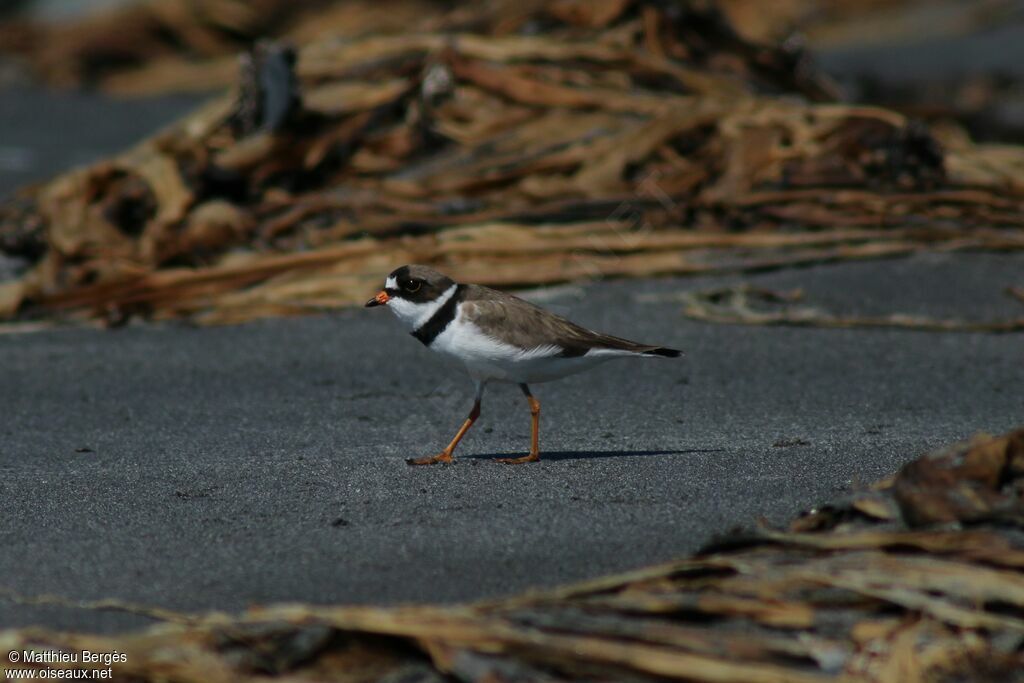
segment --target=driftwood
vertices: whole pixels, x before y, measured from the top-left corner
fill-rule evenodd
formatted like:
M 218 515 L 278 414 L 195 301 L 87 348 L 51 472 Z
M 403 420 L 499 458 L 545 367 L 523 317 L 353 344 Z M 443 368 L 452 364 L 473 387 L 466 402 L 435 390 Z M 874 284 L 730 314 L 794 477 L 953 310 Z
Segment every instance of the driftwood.
M 715 3 L 579 2 L 536 3 L 519 1 L 432 8 L 403 32 L 376 30 L 366 17 L 384 15 L 354 2 L 347 37 L 314 41 L 292 53 L 287 47 L 263 43 L 244 57 L 236 90 L 120 156 L 60 176 L 0 204 L 0 249 L 28 263 L 20 279 L 0 284 L 0 321 L 95 318 L 114 325 L 133 315 L 222 323 L 320 310 L 364 301 L 385 272 L 406 261 L 429 262 L 457 276 L 497 285 L 537 284 L 589 277 L 741 271 L 848 258 L 890 257 L 927 249 L 1019 250 L 1024 232 L 1024 148 L 972 144 L 956 134 L 943 137 L 891 110 L 834 104 L 830 84 L 797 47 L 756 43 L 736 32 Z M 397 2 L 395 16 L 419 6 Z
M 98 609 L 126 610 L 168 622 L 144 632 L 111 637 L 30 629 L 0 632 L 0 650 L 124 652 L 127 662 L 113 665 L 114 680 L 204 682 L 273 680 L 292 681 L 588 681 L 829 682 L 1021 681 L 1024 671 L 1024 430 L 1001 437 L 985 437 L 912 461 L 892 477 L 836 503 L 802 514 L 784 532 L 765 528 L 725 535 L 691 558 L 546 592 L 466 606 L 377 608 L 288 605 L 257 608 L 237 617 L 224 614 L 188 615 L 117 602 L 80 603 L 51 596 L 5 596 L 18 601 Z

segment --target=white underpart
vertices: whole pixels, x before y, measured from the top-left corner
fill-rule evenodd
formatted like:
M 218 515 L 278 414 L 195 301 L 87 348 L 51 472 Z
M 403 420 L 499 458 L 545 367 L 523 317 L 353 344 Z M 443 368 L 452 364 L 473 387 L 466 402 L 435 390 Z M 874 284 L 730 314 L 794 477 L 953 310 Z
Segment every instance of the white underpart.
M 455 318 L 443 332 L 436 337 L 430 348 L 439 353 L 462 362 L 473 380 L 524 383 L 534 383 L 554 380 L 589 369 L 613 358 L 638 355 L 631 352 L 607 349 L 593 350 L 582 356 L 569 358 L 559 355 L 562 349 L 554 344 L 525 349 L 503 342 L 487 334 L 473 323 L 465 320 L 459 310 Z
M 436 299 L 430 302 L 416 303 L 397 297 L 390 298 L 387 305 L 403 324 L 412 332 L 424 324 L 455 294 L 456 285 L 452 285 Z M 395 289 L 396 285 L 393 278 L 389 277 L 385 284 L 386 288 Z

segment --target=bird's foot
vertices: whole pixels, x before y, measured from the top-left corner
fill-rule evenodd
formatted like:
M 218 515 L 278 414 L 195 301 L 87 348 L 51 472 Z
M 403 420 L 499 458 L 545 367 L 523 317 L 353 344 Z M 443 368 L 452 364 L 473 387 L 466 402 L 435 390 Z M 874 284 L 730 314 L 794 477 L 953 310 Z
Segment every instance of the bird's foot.
M 448 464 L 453 463 L 454 459 L 450 453 L 443 452 L 433 456 L 428 456 L 420 458 L 410 458 L 406 459 L 407 464 L 411 466 L 426 465 L 439 464 L 437 463 Z
M 507 464 L 520 464 L 539 461 L 540 457 L 539 453 L 532 453 L 525 456 L 514 458 L 500 458 L 496 459 L 496 462 Z

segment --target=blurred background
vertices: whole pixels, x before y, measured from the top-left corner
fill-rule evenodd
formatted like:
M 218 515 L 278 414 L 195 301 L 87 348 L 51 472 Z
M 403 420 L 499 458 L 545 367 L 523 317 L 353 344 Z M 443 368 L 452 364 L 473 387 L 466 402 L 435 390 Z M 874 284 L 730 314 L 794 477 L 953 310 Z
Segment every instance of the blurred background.
M 1012 1 L 783 0 L 767 11 L 755 0 L 575 0 L 463 3 L 428 0 L 361 1 L 211 0 L 6 0 L 0 13 L 0 270 L 0 316 L 6 319 L 92 318 L 115 324 L 136 316 L 227 322 L 355 304 L 370 288 L 370 274 L 398 260 L 426 260 L 495 285 L 530 285 L 592 277 L 688 273 L 681 260 L 639 252 L 672 248 L 664 230 L 795 230 L 906 225 L 1005 226 L 1020 222 L 1002 199 L 950 197 L 966 188 L 1017 195 L 1024 121 L 1024 4 Z M 540 224 L 574 225 L 581 233 L 549 251 L 546 266 L 491 254 L 497 241 L 537 238 Z M 473 256 L 423 243 L 386 241 L 459 226 L 477 243 Z M 204 284 L 200 303 L 180 280 L 150 277 L 180 267 L 210 271 L 216 293 Z M 350 244 L 366 238 L 387 255 L 364 266 Z M 321 257 L 286 263 L 259 257 L 320 250 Z M 173 122 L 176 127 L 126 155 L 120 152 Z M 60 171 L 103 160 L 109 162 L 46 184 Z M 872 198 L 835 195 L 836 188 L 866 190 Z M 247 259 L 248 274 L 220 272 Z M 612 235 L 584 222 L 605 221 Z M 348 252 L 322 252 L 345 243 Z
M 417 22 L 439 21 L 459 3 L 394 0 L 384 13 L 373 3 L 341 0 L 236 2 L 232 0 L 5 0 L 1 7 L 3 60 L 0 78 L 5 87 L 30 85 L 82 89 L 124 96 L 213 92 L 229 84 L 235 75 L 228 58 L 266 37 L 285 38 L 301 45 L 329 37 L 351 37 L 374 33 L 396 33 L 417 28 Z M 813 53 L 819 65 L 839 84 L 844 100 L 882 104 L 928 118 L 956 118 L 979 140 L 1020 140 L 1024 105 L 1020 84 L 1024 51 L 1021 39 L 1024 5 L 1014 0 L 781 0 L 768 12 L 754 0 L 708 0 L 675 4 L 718 9 L 742 37 L 760 43 L 798 42 Z M 504 16 L 509 29 L 524 35 L 545 30 L 540 20 L 513 27 L 516 16 L 573 6 L 573 2 L 508 4 L 490 2 L 492 18 Z M 599 2 L 601 13 L 635 3 Z M 650 4 L 671 7 L 671 1 Z
M 929 680 L 936 661 L 995 663 L 988 681 L 1023 672 L 1019 616 L 1021 434 L 938 456 L 890 477 L 922 452 L 1020 424 L 1024 285 L 1024 2 L 1009 0 L 307 0 L 0 0 L 0 501 L 4 510 L 0 625 L 121 632 L 169 617 L 138 604 L 191 613 L 285 602 L 364 604 L 477 600 L 563 584 L 715 549 L 772 558 L 744 531 L 760 520 L 813 537 L 771 547 L 817 564 L 845 531 L 870 535 L 782 597 L 773 570 L 802 566 L 784 558 L 737 574 L 740 599 L 702 600 L 725 566 L 640 580 L 658 598 L 636 612 L 690 630 L 671 636 L 711 658 L 710 680 L 724 680 L 719 664 L 793 667 L 766 681 L 885 666 L 875 681 Z M 616 365 L 544 388 L 543 462 L 528 469 L 496 466 L 492 456 L 521 454 L 530 424 L 517 392 L 494 390 L 456 468 L 407 468 L 403 461 L 445 442 L 471 401 L 469 382 L 448 372 L 380 310 L 358 309 L 394 267 L 426 262 L 461 280 L 509 288 L 597 330 L 686 349 L 679 364 Z M 247 672 L 288 671 L 361 629 L 337 621 L 333 630 L 237 630 L 198 639 Z M 203 657 L 168 655 L 157 641 L 132 652 L 135 680 L 210 680 Z M 461 680 L 479 680 L 495 650 L 488 641 Z M 516 622 L 565 634 L 563 615 Z M 945 572 L 952 561 L 978 564 L 963 580 Z M 687 658 L 674 671 L 685 680 L 700 679 Z M 833 577 L 851 578 L 841 590 L 820 588 Z M 487 680 L 546 680 L 528 673 Z M 635 622 L 617 633 L 634 641 Z

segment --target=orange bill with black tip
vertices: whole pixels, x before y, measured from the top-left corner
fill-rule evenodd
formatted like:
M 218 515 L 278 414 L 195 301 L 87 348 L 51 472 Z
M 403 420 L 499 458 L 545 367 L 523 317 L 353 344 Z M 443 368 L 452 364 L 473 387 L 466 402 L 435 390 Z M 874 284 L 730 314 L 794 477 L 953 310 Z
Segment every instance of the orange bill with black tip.
M 387 304 L 390 299 L 390 297 L 385 290 L 381 290 L 377 295 L 366 302 L 365 307 L 372 307 Z

